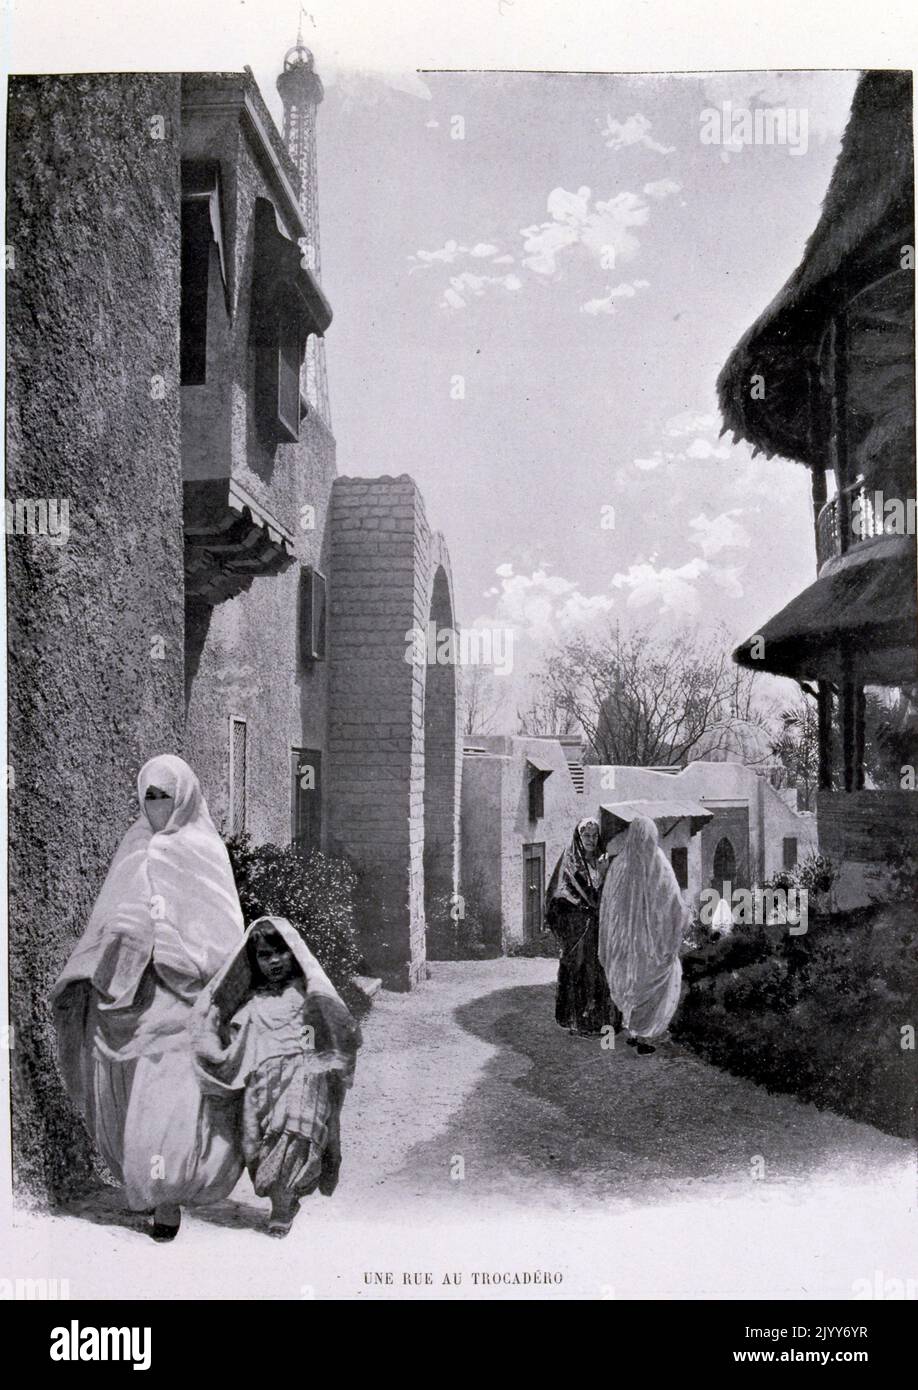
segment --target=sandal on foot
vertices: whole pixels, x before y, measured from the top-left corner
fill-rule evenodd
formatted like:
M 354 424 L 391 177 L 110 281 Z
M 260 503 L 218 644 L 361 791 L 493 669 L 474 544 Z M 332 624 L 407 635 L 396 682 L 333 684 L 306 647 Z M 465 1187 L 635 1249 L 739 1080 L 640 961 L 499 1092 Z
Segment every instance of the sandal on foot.
M 178 1213 L 178 1219 L 174 1222 L 166 1222 L 158 1219 L 154 1210 L 148 1230 L 153 1240 L 159 1243 L 165 1243 L 173 1241 L 179 1232 L 181 1221 L 181 1212 Z
M 276 1238 L 285 1237 L 290 1231 L 300 1207 L 298 1200 L 287 1211 L 279 1212 L 272 1211 L 267 1227 L 267 1234 Z
M 318 1190 L 323 1196 L 330 1197 L 334 1192 L 339 1182 L 340 1170 L 340 1160 L 336 1163 L 324 1166 L 321 1175 L 318 1180 Z

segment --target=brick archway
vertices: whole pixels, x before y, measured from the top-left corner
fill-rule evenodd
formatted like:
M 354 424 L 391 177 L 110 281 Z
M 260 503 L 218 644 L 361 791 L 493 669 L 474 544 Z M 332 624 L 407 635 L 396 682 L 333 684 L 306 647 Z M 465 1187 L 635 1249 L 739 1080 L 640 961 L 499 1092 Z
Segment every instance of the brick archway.
M 458 860 L 460 741 L 458 737 L 457 653 L 453 647 L 452 659 L 441 662 L 429 659 L 426 668 L 423 716 L 424 738 L 424 796 L 423 904 L 426 928 L 429 935 L 433 921 L 441 923 L 458 886 Z M 431 542 L 431 563 L 432 573 L 428 622 L 429 641 L 437 634 L 456 633 L 449 562 L 442 536 L 437 532 Z
M 346 853 L 360 870 L 359 923 L 367 968 L 392 988 L 411 988 L 426 976 L 426 904 L 455 891 L 458 873 L 461 754 L 455 663 L 440 664 L 426 648 L 431 628 L 455 627 L 450 562 L 443 536 L 430 530 L 420 492 L 410 476 L 370 478 L 337 478 L 332 493 L 329 592 L 329 750 L 326 789 L 330 849 Z

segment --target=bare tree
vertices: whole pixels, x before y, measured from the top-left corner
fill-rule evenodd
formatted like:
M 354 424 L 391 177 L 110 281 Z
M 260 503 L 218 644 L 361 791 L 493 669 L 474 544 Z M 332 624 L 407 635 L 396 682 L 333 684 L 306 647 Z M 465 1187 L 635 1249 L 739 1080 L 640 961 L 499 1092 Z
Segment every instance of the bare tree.
M 642 766 L 674 766 L 689 758 L 695 745 L 713 728 L 734 721 L 764 722 L 764 714 L 758 705 L 755 672 L 739 673 L 731 660 L 726 636 L 703 639 L 691 630 L 672 636 L 656 636 L 646 627 L 623 636 L 616 628 L 600 636 L 582 636 L 568 643 L 549 661 L 545 679 L 553 700 L 584 732 L 589 748 L 587 761 Z
M 458 674 L 459 693 L 462 704 L 461 728 L 465 736 L 500 732 L 507 722 L 506 709 L 506 693 L 492 667 L 479 665 L 468 665 L 459 667 Z
M 548 678 L 543 676 L 534 678 L 531 684 L 529 703 L 525 709 L 517 708 L 518 729 L 521 734 L 532 736 L 542 735 L 557 736 L 579 732 L 578 722 L 571 710 L 562 700 L 558 690 Z

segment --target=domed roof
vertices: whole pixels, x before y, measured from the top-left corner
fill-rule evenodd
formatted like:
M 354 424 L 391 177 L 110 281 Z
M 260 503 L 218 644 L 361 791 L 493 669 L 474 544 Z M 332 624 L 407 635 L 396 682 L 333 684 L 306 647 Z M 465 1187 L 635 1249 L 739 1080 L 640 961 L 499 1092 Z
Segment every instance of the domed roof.
M 704 733 L 689 751 L 690 761 L 732 762 L 754 767 L 770 767 L 779 764 L 780 760 L 772 750 L 772 738 L 768 731 L 750 721 L 736 720 L 729 723 L 715 725 Z

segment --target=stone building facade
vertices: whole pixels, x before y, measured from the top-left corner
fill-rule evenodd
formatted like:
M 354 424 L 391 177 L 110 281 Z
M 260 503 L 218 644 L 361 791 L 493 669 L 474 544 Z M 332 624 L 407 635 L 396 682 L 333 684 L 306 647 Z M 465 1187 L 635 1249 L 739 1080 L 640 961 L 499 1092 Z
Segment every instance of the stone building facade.
M 734 889 L 759 886 L 819 849 L 815 814 L 796 811 L 796 790 L 778 791 L 757 770 L 735 762 L 710 762 L 698 760 L 675 772 L 636 767 L 585 766 L 585 798 L 596 803 L 650 801 L 664 810 L 666 802 L 699 804 L 710 816 L 695 835 L 666 836 L 664 847 L 669 854 L 683 847 L 687 850 L 684 887 L 688 904 L 696 908 L 701 891 L 714 887 L 722 894 L 725 881 Z
M 570 840 L 578 820 L 597 813 L 581 792 L 559 739 L 502 735 L 474 735 L 465 739 L 462 784 L 462 892 L 483 928 L 483 945 L 502 951 L 537 940 L 543 929 L 545 887 L 557 861 Z
M 135 814 L 134 785 L 139 765 L 158 752 L 179 751 L 196 769 L 219 829 L 265 841 L 346 852 L 361 872 L 361 926 L 367 966 L 394 987 L 407 988 L 424 978 L 426 919 L 433 898 L 456 891 L 460 749 L 454 668 L 412 659 L 411 632 L 454 622 L 450 560 L 411 478 L 338 479 L 333 436 L 299 390 L 306 341 L 327 329 L 332 311 L 298 247 L 304 231 L 298 173 L 249 73 L 13 78 L 10 84 L 8 242 L 16 257 L 8 275 L 8 605 L 10 644 L 10 981 L 14 1028 L 14 1149 L 17 1182 L 39 1193 L 61 1193 L 85 1179 L 95 1160 L 57 1080 L 48 1007 L 50 986 L 83 928 L 118 841 Z M 69 534 L 48 535 L 63 499 L 69 509 Z

